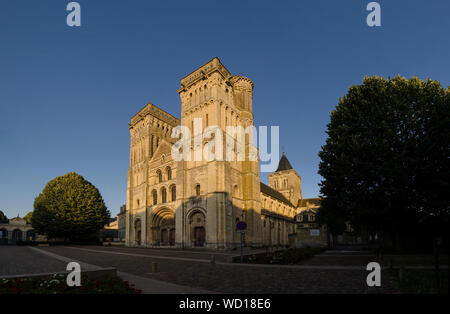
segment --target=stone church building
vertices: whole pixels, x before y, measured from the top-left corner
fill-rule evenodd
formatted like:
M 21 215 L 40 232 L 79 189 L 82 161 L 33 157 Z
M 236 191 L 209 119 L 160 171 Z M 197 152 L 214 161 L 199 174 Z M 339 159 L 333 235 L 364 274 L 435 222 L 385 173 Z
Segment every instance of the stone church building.
M 275 172 L 269 174 L 269 185 L 260 182 L 259 162 L 250 160 L 175 161 L 172 156 L 172 145 L 178 140 L 171 137 L 173 128 L 181 125 L 193 129 L 194 118 L 202 118 L 203 127 L 218 126 L 223 130 L 228 126 L 253 126 L 254 120 L 252 107 L 253 83 L 249 78 L 231 74 L 222 64 L 218 58 L 215 58 L 182 79 L 179 93 L 181 100 L 181 120 L 150 103 L 133 116 L 129 125 L 130 137 L 130 160 L 127 184 L 126 221 L 126 245 L 150 247 L 170 246 L 182 248 L 201 247 L 216 249 L 230 249 L 240 245 L 240 237 L 235 228 L 237 221 L 245 221 L 248 226 L 244 238 L 246 246 L 258 247 L 289 244 L 289 235 L 295 233 L 298 226 L 296 218 L 305 202 L 302 198 L 301 177 L 292 167 L 284 153 Z M 247 135 L 245 146 L 248 152 L 250 142 Z

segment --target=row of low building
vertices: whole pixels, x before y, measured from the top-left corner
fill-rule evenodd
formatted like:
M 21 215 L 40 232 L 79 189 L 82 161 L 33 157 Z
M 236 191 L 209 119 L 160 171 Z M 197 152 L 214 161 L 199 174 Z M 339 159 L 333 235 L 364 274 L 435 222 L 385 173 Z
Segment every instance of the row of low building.
M 8 221 L 0 223 L 0 244 L 14 244 L 21 241 L 35 241 L 40 239 L 40 236 L 36 234 L 32 226 L 26 222 L 26 220 L 18 216 L 13 218 Z

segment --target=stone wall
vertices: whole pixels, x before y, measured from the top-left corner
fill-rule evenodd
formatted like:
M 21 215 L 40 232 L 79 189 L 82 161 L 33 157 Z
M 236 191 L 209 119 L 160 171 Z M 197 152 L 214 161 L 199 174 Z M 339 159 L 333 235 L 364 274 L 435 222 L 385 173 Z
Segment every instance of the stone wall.
M 302 247 L 324 247 L 328 246 L 327 228 L 324 226 L 321 228 L 300 228 L 296 230 L 296 233 L 289 235 L 289 242 L 291 247 L 301 248 Z

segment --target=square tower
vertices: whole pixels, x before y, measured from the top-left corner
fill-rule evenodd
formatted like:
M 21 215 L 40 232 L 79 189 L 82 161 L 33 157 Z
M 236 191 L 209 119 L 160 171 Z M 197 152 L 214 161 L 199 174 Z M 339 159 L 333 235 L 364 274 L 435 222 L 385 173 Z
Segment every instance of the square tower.
M 253 127 L 252 99 L 254 83 L 246 77 L 232 75 L 222 64 L 218 58 L 214 58 L 185 77 L 181 79 L 181 86 L 178 92 L 181 99 L 181 125 L 191 129 L 191 161 L 182 160 L 177 163 L 177 183 L 176 242 L 178 246 L 185 247 L 194 246 L 204 233 L 205 246 L 212 248 L 229 248 L 238 246 L 240 239 L 235 230 L 236 221 L 246 221 L 248 226 L 246 237 L 246 245 L 261 246 L 260 190 L 259 167 L 258 159 L 250 160 L 248 154 L 253 143 L 248 133 L 244 136 L 245 156 L 244 160 L 238 160 L 236 149 L 227 155 L 227 139 L 232 138 L 232 143 L 238 145 L 240 140 L 228 127 L 241 127 L 245 129 Z M 207 162 L 203 153 L 200 160 L 194 161 L 195 138 L 201 136 L 202 148 L 211 138 L 204 132 L 206 128 L 219 129 L 222 135 L 223 154 Z M 201 127 L 195 122 L 201 121 Z
M 172 143 L 171 135 L 172 129 L 180 124 L 179 120 L 153 104 L 149 103 L 131 118 L 131 123 L 129 123 L 130 141 L 130 154 L 127 181 L 127 196 L 125 220 L 126 220 L 126 246 L 144 245 L 148 245 L 154 242 L 155 237 L 151 235 L 149 221 L 149 211 L 154 204 L 152 192 L 156 184 L 156 178 L 157 168 L 165 170 L 167 165 L 175 169 L 174 162 L 171 162 L 170 153 L 170 149 L 168 149 L 165 167 L 155 167 L 155 164 L 160 164 L 160 159 L 156 160 L 157 152 L 161 152 L 163 144 Z
M 268 174 L 269 182 L 269 186 L 279 192 L 283 194 L 290 202 L 290 203 L 297 207 L 299 202 L 302 198 L 301 181 L 300 176 L 293 168 L 287 158 L 284 152 L 281 158 L 277 170 L 273 173 Z

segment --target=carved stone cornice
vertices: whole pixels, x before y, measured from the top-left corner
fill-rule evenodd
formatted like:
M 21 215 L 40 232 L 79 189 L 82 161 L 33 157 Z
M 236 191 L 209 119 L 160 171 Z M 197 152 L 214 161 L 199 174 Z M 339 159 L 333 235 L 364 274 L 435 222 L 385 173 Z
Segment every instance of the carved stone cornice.
M 207 79 L 211 74 L 216 72 L 220 74 L 224 80 L 230 78 L 231 74 L 223 65 L 217 57 L 216 57 L 204 65 L 200 67 L 188 75 L 181 79 L 181 86 L 177 93 L 181 93 L 185 91 L 191 86 L 200 80 Z
M 240 90 L 253 91 L 254 85 L 254 83 L 249 78 L 237 75 L 234 75 L 230 80 L 230 81 L 233 85 L 235 89 Z

